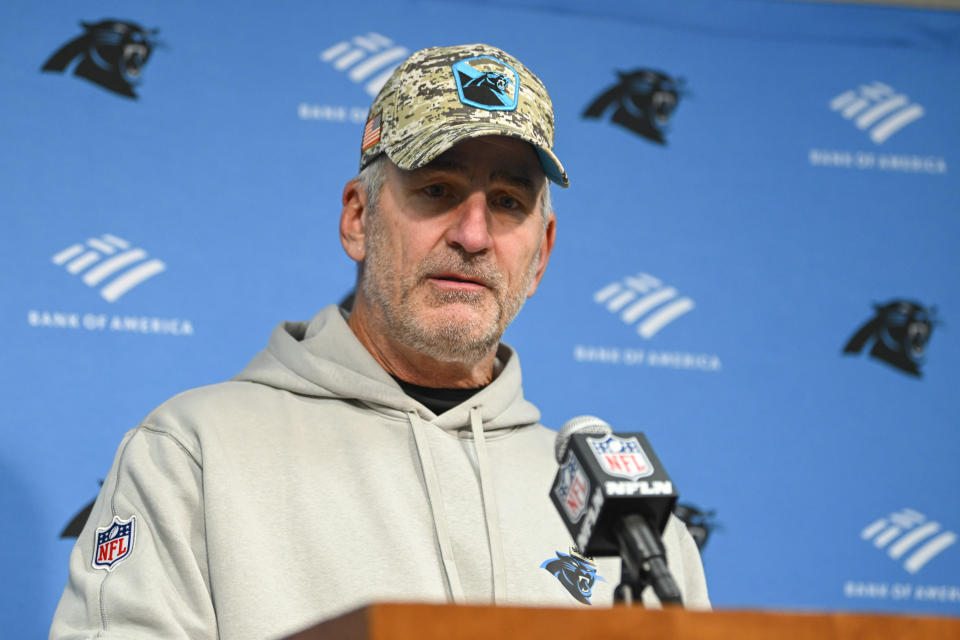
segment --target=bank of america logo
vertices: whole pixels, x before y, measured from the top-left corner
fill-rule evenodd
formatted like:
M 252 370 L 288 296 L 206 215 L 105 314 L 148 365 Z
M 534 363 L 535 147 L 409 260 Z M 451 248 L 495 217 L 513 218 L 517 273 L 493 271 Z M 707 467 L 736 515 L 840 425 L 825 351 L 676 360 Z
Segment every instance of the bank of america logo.
M 358 35 L 347 41 L 339 42 L 319 54 L 320 61 L 332 64 L 337 71 L 346 72 L 350 80 L 356 83 L 365 83 L 365 91 L 372 96 L 376 95 L 396 68 L 410 54 L 407 48 L 395 45 L 389 38 L 377 33 L 371 32 L 365 35 Z
M 52 256 L 52 262 L 65 268 L 68 273 L 80 276 L 82 281 L 89 287 L 99 287 L 99 295 L 109 302 L 114 302 L 135 287 L 166 269 L 166 265 L 158 259 L 150 259 L 146 251 L 141 248 L 132 247 L 128 241 L 110 234 L 105 234 L 98 238 L 92 238 L 83 243 L 73 244 Z
M 906 508 L 885 518 L 880 518 L 862 530 L 861 539 L 870 541 L 879 549 L 885 549 L 889 557 L 898 561 L 903 560 L 903 567 L 913 575 L 937 555 L 957 541 L 957 534 L 951 531 L 943 531 L 940 523 L 927 520 L 925 514 Z
M 877 144 L 882 144 L 895 133 L 923 116 L 925 111 L 922 106 L 911 102 L 906 95 L 898 93 L 891 87 L 881 82 L 874 82 L 869 85 L 862 85 L 856 90 L 849 90 L 833 98 L 830 103 L 830 109 L 839 112 L 846 120 L 852 120 L 858 129 L 869 132 L 869 137 Z
M 694 301 L 687 297 L 681 297 L 676 289 L 665 285 L 658 279 L 646 273 L 640 273 L 635 276 L 629 276 L 620 281 L 609 284 L 593 294 L 595 302 L 603 305 L 612 313 L 618 313 L 621 320 L 628 325 L 636 325 L 637 334 L 646 339 L 651 338 L 669 323 L 694 309 Z

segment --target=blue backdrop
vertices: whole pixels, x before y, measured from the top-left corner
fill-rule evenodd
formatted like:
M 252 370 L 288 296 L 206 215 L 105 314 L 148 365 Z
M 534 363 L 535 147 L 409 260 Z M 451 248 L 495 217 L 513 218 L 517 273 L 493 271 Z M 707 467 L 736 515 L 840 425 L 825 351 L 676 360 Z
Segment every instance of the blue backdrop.
M 16 637 L 43 636 L 64 585 L 71 541 L 60 534 L 97 492 L 122 434 L 159 403 L 182 389 L 229 378 L 260 349 L 279 320 L 307 318 L 351 289 L 355 267 L 342 252 L 336 233 L 341 185 L 355 172 L 365 111 L 379 82 L 407 53 L 427 45 L 485 41 L 512 52 L 543 78 L 555 101 L 559 151 L 573 188 L 554 191 L 559 241 L 543 285 L 505 338 L 520 350 L 528 393 L 552 428 L 583 412 L 602 416 L 619 430 L 645 430 L 681 491 L 681 501 L 713 515 L 703 558 L 715 606 L 960 614 L 960 438 L 958 434 L 958 195 L 960 15 L 947 12 L 749 1 L 609 2 L 584 10 L 579 2 L 151 3 L 54 1 L 40 4 L 8 3 L 0 7 L 3 250 L 0 254 L 2 427 L 0 556 L 15 575 L 0 588 L 0 609 Z M 127 83 L 74 72 L 98 61 L 81 37 L 103 21 L 118 21 L 128 51 Z M 40 71 L 56 52 L 79 37 L 76 55 Z

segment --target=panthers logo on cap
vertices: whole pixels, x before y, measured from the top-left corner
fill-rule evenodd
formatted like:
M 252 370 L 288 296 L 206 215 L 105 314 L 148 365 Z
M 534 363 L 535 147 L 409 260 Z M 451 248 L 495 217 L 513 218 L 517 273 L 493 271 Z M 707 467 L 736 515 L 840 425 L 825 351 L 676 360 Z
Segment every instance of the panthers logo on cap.
M 519 77 L 515 69 L 506 63 L 491 56 L 479 56 L 457 61 L 452 67 L 460 100 L 464 104 L 490 111 L 509 111 L 517 108 L 519 94 Z

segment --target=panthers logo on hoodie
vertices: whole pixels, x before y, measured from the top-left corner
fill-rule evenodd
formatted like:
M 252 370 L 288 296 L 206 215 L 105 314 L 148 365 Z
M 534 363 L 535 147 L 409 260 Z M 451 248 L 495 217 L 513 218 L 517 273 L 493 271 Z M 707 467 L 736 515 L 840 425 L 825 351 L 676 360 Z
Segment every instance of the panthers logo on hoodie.
M 142 71 L 157 43 L 150 38 L 157 33 L 156 29 L 148 31 L 134 23 L 108 19 L 95 23 L 81 22 L 84 33 L 65 44 L 44 63 L 41 71 L 62 72 L 75 60 L 80 59 L 74 70 L 74 74 L 119 95 L 135 99 L 134 86 L 139 83 Z
M 545 560 L 540 566 L 555 576 L 563 586 L 575 599 L 584 604 L 591 605 L 590 599 L 593 587 L 597 580 L 606 581 L 603 577 L 597 575 L 596 565 L 588 559 L 572 550 L 570 555 L 555 551 L 557 557 Z

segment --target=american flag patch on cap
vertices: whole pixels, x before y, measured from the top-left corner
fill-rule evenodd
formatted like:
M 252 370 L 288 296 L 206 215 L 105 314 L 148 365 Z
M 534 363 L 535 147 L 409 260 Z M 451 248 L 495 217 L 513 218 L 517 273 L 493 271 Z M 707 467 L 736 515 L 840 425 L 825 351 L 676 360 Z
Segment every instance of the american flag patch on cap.
M 367 121 L 364 131 L 361 150 L 362 152 L 376 144 L 380 141 L 381 125 L 381 118 L 382 112 L 378 112 Z

